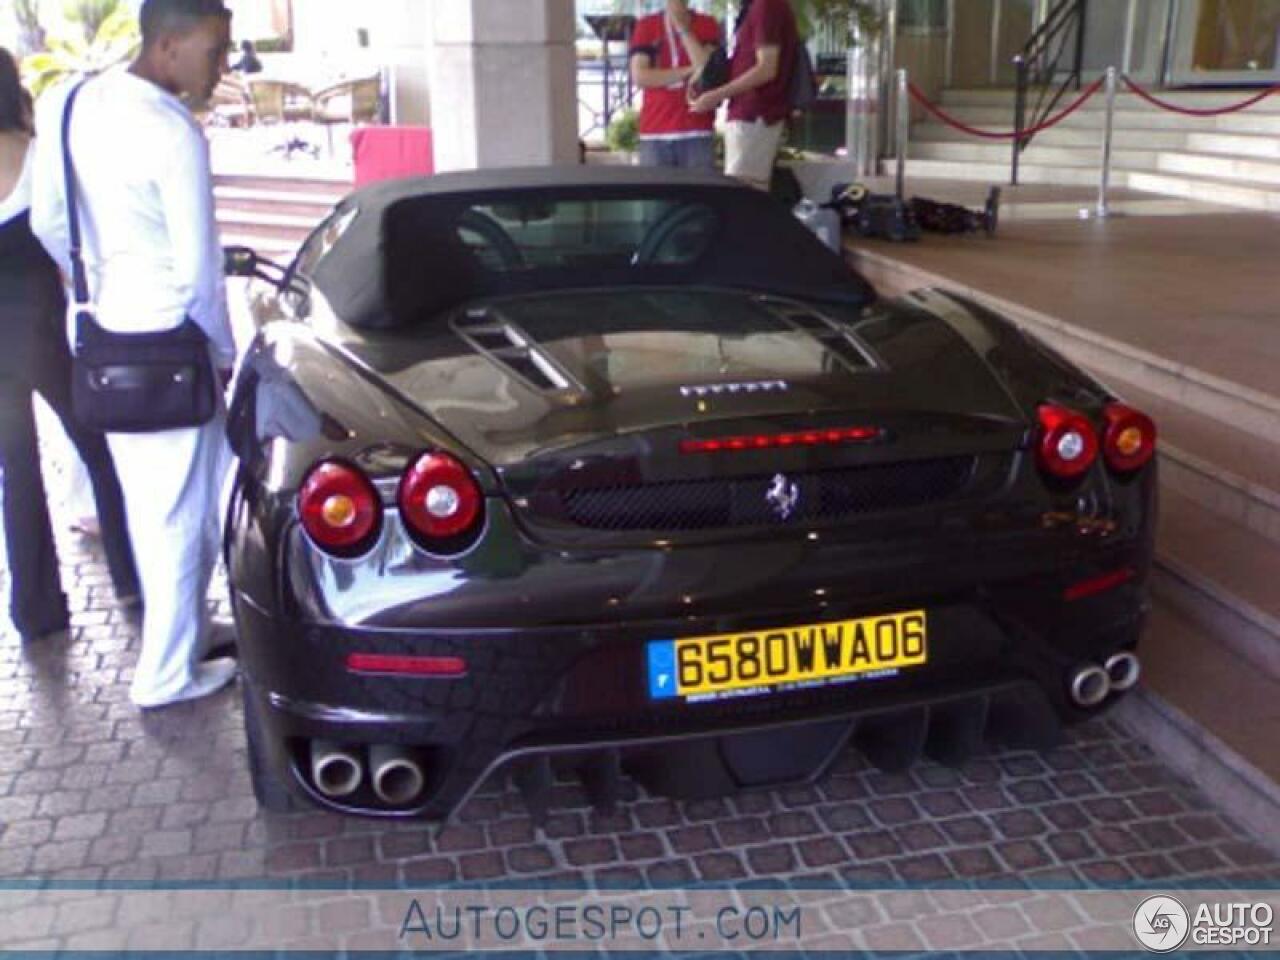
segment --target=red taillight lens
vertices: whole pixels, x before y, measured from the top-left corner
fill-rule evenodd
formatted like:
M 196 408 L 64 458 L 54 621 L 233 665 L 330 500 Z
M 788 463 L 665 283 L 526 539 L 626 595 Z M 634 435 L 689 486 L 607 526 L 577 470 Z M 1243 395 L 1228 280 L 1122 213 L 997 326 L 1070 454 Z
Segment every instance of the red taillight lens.
M 1098 440 L 1092 425 L 1083 415 L 1069 409 L 1053 405 L 1042 405 L 1038 412 L 1040 430 L 1036 449 L 1038 462 L 1042 470 L 1057 478 L 1070 479 L 1082 476 L 1094 463 L 1098 452 Z
M 467 675 L 466 661 L 458 657 L 423 656 L 350 653 L 345 660 L 349 672 L 366 675 L 387 675 L 457 678 Z
M 1103 441 L 1103 455 L 1111 469 L 1118 472 L 1133 472 L 1151 460 L 1156 448 L 1157 431 L 1154 422 L 1146 415 L 1124 404 L 1112 403 L 1104 409 L 1106 425 Z
M 370 480 L 358 468 L 336 461 L 323 461 L 312 468 L 303 483 L 298 496 L 298 507 L 303 527 L 314 542 L 327 552 L 341 556 L 350 556 L 363 552 L 377 535 L 381 522 L 382 508 L 377 492 Z
M 408 528 L 425 548 L 438 552 L 451 553 L 463 549 L 479 530 L 483 517 L 483 497 L 477 483 L 467 468 L 452 455 L 440 452 L 427 452 L 418 457 L 407 469 L 401 480 L 397 498 L 402 518 Z

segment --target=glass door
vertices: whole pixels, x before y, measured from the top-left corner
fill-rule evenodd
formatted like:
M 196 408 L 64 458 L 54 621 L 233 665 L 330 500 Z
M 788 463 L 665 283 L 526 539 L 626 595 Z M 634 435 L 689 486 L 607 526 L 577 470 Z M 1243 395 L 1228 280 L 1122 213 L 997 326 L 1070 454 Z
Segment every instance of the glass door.
M 1272 84 L 1280 81 L 1280 63 L 1278 59 L 1280 24 L 1280 0 L 1179 0 L 1176 14 L 1169 82 L 1174 85 L 1251 84 Z

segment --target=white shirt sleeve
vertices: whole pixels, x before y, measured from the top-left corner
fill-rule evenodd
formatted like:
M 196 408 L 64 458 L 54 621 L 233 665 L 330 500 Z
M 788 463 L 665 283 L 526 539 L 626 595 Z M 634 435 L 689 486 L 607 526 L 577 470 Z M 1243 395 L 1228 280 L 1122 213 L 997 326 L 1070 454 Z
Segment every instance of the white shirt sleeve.
M 222 252 L 216 224 L 208 144 L 201 132 L 185 124 L 162 157 L 156 180 L 169 237 L 175 281 L 184 301 L 187 315 L 204 330 L 211 342 L 216 363 L 222 369 L 230 369 L 234 364 L 235 350 L 227 308 Z
M 32 230 L 67 278 L 71 276 L 69 223 L 67 213 L 62 157 L 61 122 L 68 88 L 48 92 L 38 103 L 36 113 L 37 135 L 33 141 L 32 192 L 30 217 Z

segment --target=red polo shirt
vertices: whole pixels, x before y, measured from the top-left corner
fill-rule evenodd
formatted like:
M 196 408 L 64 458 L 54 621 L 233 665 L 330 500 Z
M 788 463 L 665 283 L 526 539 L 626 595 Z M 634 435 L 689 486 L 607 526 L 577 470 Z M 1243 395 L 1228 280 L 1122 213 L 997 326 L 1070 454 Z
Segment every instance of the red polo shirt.
M 685 80 L 668 87 L 644 89 L 639 122 L 640 136 L 671 137 L 711 134 L 714 127 L 714 113 L 694 114 L 688 108 Z M 690 65 L 691 61 L 674 24 L 668 24 L 666 12 L 645 16 L 637 22 L 632 34 L 629 47 L 630 55 L 647 54 L 652 68 L 665 69 Z M 709 16 L 693 12 L 691 28 L 694 35 L 703 45 L 720 45 L 720 31 L 717 22 Z
M 770 82 L 733 98 L 729 102 L 728 119 L 732 121 L 762 121 L 771 125 L 786 119 L 790 113 L 789 86 L 799 39 L 796 22 L 788 0 L 751 0 L 752 4 L 736 33 L 731 66 L 731 78 L 736 79 L 755 65 L 759 47 L 776 46 L 780 50 L 777 75 Z

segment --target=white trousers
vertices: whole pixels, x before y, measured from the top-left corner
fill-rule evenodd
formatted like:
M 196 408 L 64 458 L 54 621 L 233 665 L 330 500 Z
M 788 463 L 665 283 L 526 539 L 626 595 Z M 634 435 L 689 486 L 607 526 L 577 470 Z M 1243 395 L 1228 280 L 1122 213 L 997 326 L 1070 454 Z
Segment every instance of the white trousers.
M 725 127 L 725 173 L 764 191 L 769 189 L 773 167 L 779 150 L 784 129 L 783 121 L 770 126 L 758 121 L 729 121 Z
M 153 705 L 175 699 L 192 684 L 195 658 L 210 624 L 205 600 L 220 545 L 219 487 L 230 455 L 225 442 L 225 413 L 221 411 L 202 427 L 143 434 L 108 434 L 108 440 L 124 494 L 129 532 L 140 579 L 144 606 L 141 651 L 130 690 L 131 700 L 140 705 Z

